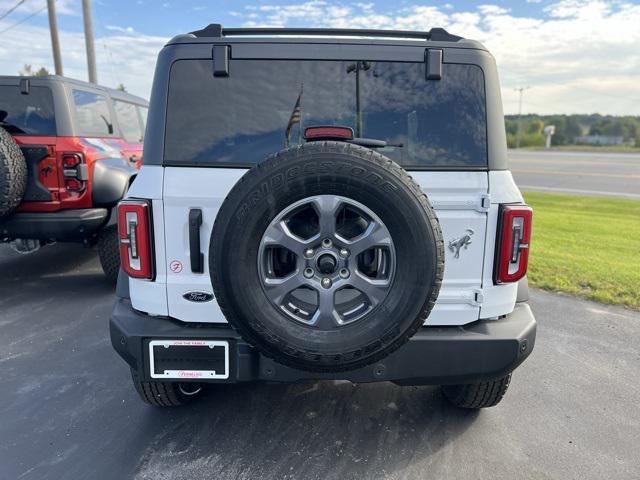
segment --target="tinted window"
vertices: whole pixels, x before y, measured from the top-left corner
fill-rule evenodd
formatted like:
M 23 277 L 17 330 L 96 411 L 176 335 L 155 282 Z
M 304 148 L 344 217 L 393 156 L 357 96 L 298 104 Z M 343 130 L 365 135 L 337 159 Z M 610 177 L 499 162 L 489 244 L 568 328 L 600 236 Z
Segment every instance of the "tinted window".
M 135 105 L 126 102 L 114 101 L 114 107 L 119 126 L 126 141 L 133 143 L 142 142 L 142 131 L 138 111 Z
M 112 134 L 113 130 L 111 116 L 108 106 L 106 97 L 96 93 L 79 90 L 73 90 L 73 99 L 75 107 L 75 115 L 79 134 L 89 136 L 106 136 Z
M 300 143 L 302 129 L 315 125 L 341 125 L 353 128 L 357 136 L 387 141 L 390 146 L 378 150 L 406 167 L 412 168 L 470 166 L 487 166 L 484 81 L 481 68 L 470 65 L 445 64 L 441 81 L 426 81 L 424 63 L 263 60 L 232 60 L 230 77 L 212 77 L 211 60 L 183 60 L 174 63 L 171 74 L 166 125 L 165 160 L 170 163 L 251 165 L 286 146 Z M 359 79 L 359 103 L 356 97 L 356 79 Z
M 0 86 L 0 125 L 12 134 L 47 135 L 56 135 L 56 129 L 52 91 L 47 87 L 38 87 L 32 86 L 28 94 L 22 94 L 20 88 L 16 86 Z

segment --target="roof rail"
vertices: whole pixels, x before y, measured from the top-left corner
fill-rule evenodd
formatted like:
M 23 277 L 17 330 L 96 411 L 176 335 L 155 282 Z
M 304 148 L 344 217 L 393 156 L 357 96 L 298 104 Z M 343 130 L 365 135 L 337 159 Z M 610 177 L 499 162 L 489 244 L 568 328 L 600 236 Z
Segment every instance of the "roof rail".
M 211 37 L 218 38 L 234 36 L 316 36 L 336 37 L 357 36 L 393 38 L 402 38 L 419 39 L 446 42 L 455 42 L 462 39 L 462 37 L 450 34 L 444 28 L 433 28 L 426 32 L 402 30 L 351 29 L 307 28 L 223 28 L 221 24 L 210 24 L 203 29 L 191 32 L 190 33 L 197 37 Z

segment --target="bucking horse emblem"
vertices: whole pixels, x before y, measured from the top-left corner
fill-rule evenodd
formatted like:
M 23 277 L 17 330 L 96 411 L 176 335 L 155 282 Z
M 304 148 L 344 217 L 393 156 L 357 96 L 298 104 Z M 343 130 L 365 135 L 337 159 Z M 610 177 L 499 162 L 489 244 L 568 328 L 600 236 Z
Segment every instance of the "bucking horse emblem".
M 448 242 L 448 247 L 451 252 L 454 252 L 454 258 L 459 258 L 460 254 L 460 251 L 463 247 L 465 250 L 469 247 L 467 246 L 472 243 L 471 237 L 475 232 L 469 228 L 465 230 L 465 234 Z

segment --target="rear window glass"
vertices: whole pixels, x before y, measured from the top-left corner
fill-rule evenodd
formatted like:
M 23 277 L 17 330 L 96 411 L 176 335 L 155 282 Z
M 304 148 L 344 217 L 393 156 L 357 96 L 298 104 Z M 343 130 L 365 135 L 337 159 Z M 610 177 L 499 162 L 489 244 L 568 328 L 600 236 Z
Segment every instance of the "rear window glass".
M 32 86 L 29 90 L 29 94 L 23 94 L 18 86 L 0 86 L 0 126 L 4 128 L 11 134 L 44 135 L 56 135 L 53 96 L 51 90 L 47 87 Z
M 143 136 L 140 117 L 136 106 L 130 103 L 119 101 L 114 101 L 114 107 L 119 126 L 124 138 L 127 142 L 134 143 L 142 142 L 142 136 Z
M 75 109 L 75 115 L 77 124 L 77 128 L 79 135 L 90 136 L 107 136 L 113 133 L 112 121 L 106 97 L 102 95 L 86 91 L 73 89 L 73 98 Z
M 386 141 L 388 146 L 377 150 L 408 168 L 484 167 L 487 163 L 485 96 L 482 70 L 474 65 L 444 64 L 442 80 L 426 81 L 424 63 L 357 61 L 249 60 L 231 60 L 230 77 L 213 77 L 210 60 L 180 60 L 173 64 L 170 80 L 165 141 L 165 162 L 173 164 L 219 164 L 233 166 L 250 166 L 288 145 L 303 143 L 302 133 L 306 127 L 325 125 L 353 127 L 355 136 Z

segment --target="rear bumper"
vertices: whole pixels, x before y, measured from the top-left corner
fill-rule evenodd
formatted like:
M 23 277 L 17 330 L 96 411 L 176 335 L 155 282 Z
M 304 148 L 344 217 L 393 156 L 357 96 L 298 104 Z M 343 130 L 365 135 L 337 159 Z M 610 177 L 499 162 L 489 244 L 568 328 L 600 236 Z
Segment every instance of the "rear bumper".
M 227 325 L 186 324 L 172 319 L 152 317 L 133 310 L 129 300 L 119 298 L 113 309 L 110 321 L 110 333 L 112 344 L 121 357 L 134 369 L 143 380 L 151 380 L 149 370 L 148 342 L 152 340 L 174 340 L 187 339 L 210 340 L 227 340 L 230 344 L 230 375 L 228 380 L 210 381 L 230 383 L 254 381 L 265 381 L 290 383 L 324 379 L 340 379 L 359 383 L 390 381 L 405 385 L 429 385 L 470 383 L 502 377 L 512 371 L 526 359 L 533 349 L 536 333 L 536 321 L 527 303 L 518 303 L 511 314 L 499 320 L 482 321 L 463 327 L 424 327 L 405 345 L 385 359 L 369 366 L 355 370 L 336 374 L 323 374 L 301 371 L 281 365 L 262 355 L 242 340 L 235 331 Z
M 13 239 L 18 238 L 26 238 L 43 240 L 66 241 L 82 241 L 97 232 L 108 221 L 109 211 L 105 208 L 93 208 L 89 209 L 75 209 L 41 213 L 31 212 L 19 212 L 12 215 L 0 224 L 0 237 Z

